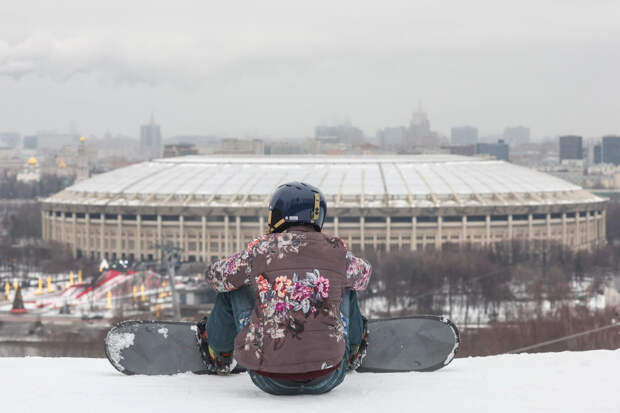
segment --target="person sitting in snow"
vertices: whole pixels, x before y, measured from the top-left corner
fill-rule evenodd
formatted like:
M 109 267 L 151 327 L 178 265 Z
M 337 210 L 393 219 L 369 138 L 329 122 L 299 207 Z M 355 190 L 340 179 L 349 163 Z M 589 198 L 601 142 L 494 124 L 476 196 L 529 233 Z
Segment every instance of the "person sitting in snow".
M 206 271 L 206 280 L 218 293 L 215 304 L 209 316 L 198 323 L 198 337 L 207 372 L 225 375 L 231 373 L 237 363 L 248 370 L 254 384 L 268 393 L 281 395 L 326 393 L 343 382 L 346 371 L 358 368 L 366 352 L 366 320 L 360 313 L 356 292 L 367 287 L 371 274 L 371 265 L 352 254 L 341 239 L 321 233 L 327 210 L 325 198 L 318 188 L 301 182 L 293 182 L 278 186 L 270 201 L 268 223 L 269 233 L 250 242 L 246 249 L 232 256 L 213 263 Z

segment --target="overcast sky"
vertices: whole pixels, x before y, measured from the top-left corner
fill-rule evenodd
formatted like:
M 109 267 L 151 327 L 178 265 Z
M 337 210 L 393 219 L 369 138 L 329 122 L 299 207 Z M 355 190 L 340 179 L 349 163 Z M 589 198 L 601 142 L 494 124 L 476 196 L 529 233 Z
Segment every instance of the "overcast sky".
M 354 0 L 212 1 L 22 0 L 0 2 L 0 131 L 17 131 L 26 134 L 45 129 L 66 130 L 73 121 L 80 133 L 102 135 L 107 131 L 135 136 L 153 111 L 166 137 L 177 134 L 223 134 L 231 136 L 303 137 L 312 135 L 315 124 L 347 119 L 373 137 L 380 127 L 406 125 L 421 100 L 433 129 L 448 135 L 450 127 L 467 124 L 479 127 L 481 134 L 501 133 L 505 126 L 528 125 L 535 137 L 572 133 L 594 136 L 620 132 L 620 0 L 440 0 L 368 1 Z

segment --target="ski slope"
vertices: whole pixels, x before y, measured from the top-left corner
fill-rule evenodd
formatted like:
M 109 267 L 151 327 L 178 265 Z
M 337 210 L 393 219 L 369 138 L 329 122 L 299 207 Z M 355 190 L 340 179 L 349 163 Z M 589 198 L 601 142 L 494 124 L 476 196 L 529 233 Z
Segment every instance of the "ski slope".
M 463 413 L 470 412 L 620 412 L 620 350 L 600 351 L 533 354 L 457 359 L 445 369 L 431 373 L 410 373 L 390 374 L 350 373 L 342 385 L 326 395 L 282 397 L 269 395 L 255 388 L 246 374 L 225 377 L 184 374 L 173 376 L 125 376 L 119 373 L 104 359 L 40 358 L 0 358 L 0 390 L 3 412 L 62 412 L 113 413 L 128 412 L 169 413 L 202 411 L 225 412 L 309 412 L 313 411 L 350 413 L 365 412 L 381 413 L 392 412 L 428 413 L 443 412 Z

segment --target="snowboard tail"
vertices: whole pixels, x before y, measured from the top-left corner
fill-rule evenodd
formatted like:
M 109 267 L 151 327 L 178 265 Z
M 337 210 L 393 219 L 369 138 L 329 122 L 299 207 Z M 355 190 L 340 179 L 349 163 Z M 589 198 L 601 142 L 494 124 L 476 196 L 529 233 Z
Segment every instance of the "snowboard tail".
M 211 373 L 202 359 L 196 335 L 197 326 L 193 323 L 148 321 L 126 321 L 113 326 L 108 333 L 105 340 L 105 354 L 113 366 L 123 374 L 166 375 L 188 372 L 203 374 Z M 432 316 L 416 316 L 410 317 L 368 321 L 368 345 L 367 354 L 357 372 L 378 372 L 433 371 L 441 368 L 450 363 L 458 350 L 460 342 L 458 329 L 451 321 L 444 317 Z M 233 372 L 245 371 L 238 366 Z
M 453 322 L 444 317 L 428 315 L 380 320 L 371 320 L 368 324 L 368 347 L 367 354 L 357 372 L 405 372 L 412 371 L 425 372 L 437 370 L 449 364 L 457 353 L 460 343 L 459 331 Z
M 201 356 L 196 334 L 197 328 L 194 323 L 146 321 L 125 321 L 113 326 L 108 333 L 105 340 L 105 353 L 108 359 L 115 368 L 123 374 L 166 375 L 188 372 L 207 373 L 207 368 Z

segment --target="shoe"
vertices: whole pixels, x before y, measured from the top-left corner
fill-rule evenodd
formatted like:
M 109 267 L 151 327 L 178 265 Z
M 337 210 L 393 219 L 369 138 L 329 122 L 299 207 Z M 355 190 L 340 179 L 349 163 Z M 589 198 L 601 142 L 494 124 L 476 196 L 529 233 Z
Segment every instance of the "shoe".
M 350 350 L 350 354 L 347 367 L 347 371 L 353 371 L 361 366 L 364 358 L 366 357 L 368 344 L 368 330 L 367 328 L 368 320 L 366 317 L 362 316 L 363 325 L 362 338 L 360 345 L 355 345 L 351 346 Z
M 237 361 L 232 357 L 233 351 L 223 352 L 217 352 L 207 343 L 206 328 L 207 316 L 197 323 L 197 329 L 196 334 L 200 351 L 205 367 L 204 373 L 209 374 L 227 375 L 231 374 L 237 365 Z

